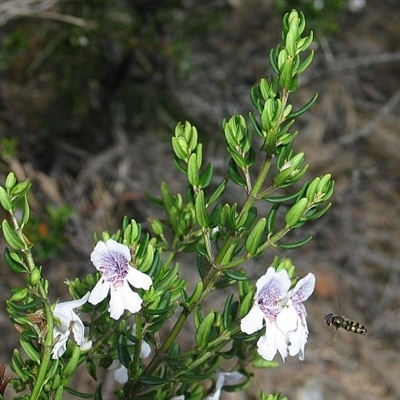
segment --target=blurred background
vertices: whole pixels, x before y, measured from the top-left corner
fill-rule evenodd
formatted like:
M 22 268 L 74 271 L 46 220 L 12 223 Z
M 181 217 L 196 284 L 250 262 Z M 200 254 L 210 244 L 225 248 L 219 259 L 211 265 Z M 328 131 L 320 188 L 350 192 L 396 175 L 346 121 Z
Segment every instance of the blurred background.
M 258 391 L 281 392 L 293 400 L 400 399 L 400 317 L 399 313 L 400 257 L 400 6 L 399 0 L 331 0 L 216 0 L 212 1 L 178 0 L 0 0 L 0 182 L 11 169 L 19 179 L 32 178 L 33 187 L 31 195 L 32 217 L 27 234 L 35 246 L 36 260 L 52 283 L 53 301 L 69 299 L 64 281 L 93 271 L 88 257 L 93 248 L 93 232 L 117 230 L 124 214 L 144 224 L 150 216 L 159 216 L 144 198 L 144 189 L 157 196 L 161 181 L 168 181 L 176 192 L 186 187 L 179 173 L 173 168 L 170 140 L 177 122 L 188 120 L 198 128 L 200 139 L 205 143 L 207 157 L 222 175 L 227 162 L 221 125 L 222 119 L 238 112 L 246 116 L 251 109 L 248 90 L 262 77 L 270 74 L 268 54 L 280 41 L 282 15 L 293 8 L 303 11 L 315 36 L 315 61 L 300 81 L 300 89 L 292 98 L 294 104 L 302 105 L 316 92 L 320 94 L 316 105 L 296 122 L 300 132 L 294 150 L 304 151 L 310 168 L 307 179 L 330 172 L 337 183 L 332 208 L 323 219 L 304 228 L 301 235 L 312 234 L 315 240 L 299 250 L 266 255 L 245 267 L 254 280 L 264 272 L 275 254 L 292 258 L 301 277 L 312 271 L 318 279 L 315 294 L 306 302 L 310 332 L 305 361 L 289 359 L 277 369 L 255 371 L 256 379 L 246 394 L 227 394 L 225 399 L 255 399 Z M 7 363 L 18 338 L 3 308 L 12 288 L 22 284 L 0 259 L 0 324 L 3 337 L 0 362 Z M 325 324 L 323 315 L 331 312 L 344 315 L 366 325 L 369 332 L 364 336 L 342 331 L 336 332 Z M 104 390 L 112 393 L 112 379 L 104 379 Z M 76 386 L 85 386 L 86 382 L 78 381 Z

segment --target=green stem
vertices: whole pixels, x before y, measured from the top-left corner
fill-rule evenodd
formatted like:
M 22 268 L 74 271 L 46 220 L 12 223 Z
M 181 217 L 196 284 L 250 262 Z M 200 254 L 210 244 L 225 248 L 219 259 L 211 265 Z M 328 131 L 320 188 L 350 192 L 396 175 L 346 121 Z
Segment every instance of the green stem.
M 163 344 L 157 352 L 145 370 L 144 375 L 151 375 L 155 370 L 158 366 L 161 361 L 163 360 L 164 356 L 168 351 L 173 344 L 176 338 L 180 332 L 188 317 L 192 311 L 195 305 L 195 304 L 188 308 L 183 309 L 178 319 L 169 334 L 167 338 Z
M 40 366 L 36 381 L 31 394 L 30 400 L 35 400 L 41 398 L 41 393 L 47 373 L 51 355 L 52 350 L 53 336 L 53 317 L 51 309 L 48 303 L 44 302 L 45 315 L 47 324 L 47 332 L 43 349 Z
M 250 193 L 249 193 L 240 213 L 238 217 L 239 221 L 243 215 L 247 214 L 251 208 L 258 199 L 258 195 L 262 187 L 271 166 L 272 162 L 272 155 L 266 155 L 264 161 L 253 186 Z M 221 250 L 215 259 L 215 264 L 220 265 L 225 256 L 230 250 L 231 246 L 235 246 L 235 242 L 239 239 L 235 236 L 231 235 L 226 241 Z
M 47 331 L 43 348 L 39 370 L 36 379 L 30 398 L 30 400 L 35 400 L 41 397 L 42 390 L 46 377 L 50 362 L 53 342 L 53 315 L 49 301 L 47 297 L 46 289 L 43 285 L 43 279 L 30 291 L 41 298 L 45 314 L 46 325 Z M 11 219 L 17 234 L 24 244 L 24 248 L 20 250 L 25 256 L 29 272 L 31 272 L 36 267 L 30 247 L 27 243 L 27 240 L 23 233 L 18 221 L 13 212 L 10 212 Z

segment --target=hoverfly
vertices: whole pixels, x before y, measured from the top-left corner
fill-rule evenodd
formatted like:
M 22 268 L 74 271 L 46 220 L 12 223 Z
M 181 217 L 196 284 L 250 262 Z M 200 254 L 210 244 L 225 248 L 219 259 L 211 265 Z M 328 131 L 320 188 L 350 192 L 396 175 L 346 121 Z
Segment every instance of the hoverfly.
M 349 319 L 343 316 L 334 315 L 333 313 L 330 313 L 326 315 L 325 314 L 324 318 L 328 326 L 333 326 L 337 329 L 342 328 L 350 332 L 361 334 L 365 334 L 367 331 L 366 327 L 362 324 Z

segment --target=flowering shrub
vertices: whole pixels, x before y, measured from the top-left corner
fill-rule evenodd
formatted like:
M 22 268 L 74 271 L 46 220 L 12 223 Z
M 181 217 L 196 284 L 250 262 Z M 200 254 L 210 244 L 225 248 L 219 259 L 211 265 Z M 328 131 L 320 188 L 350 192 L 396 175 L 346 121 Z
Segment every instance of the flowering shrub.
M 163 208 L 166 214 L 165 220 L 151 219 L 151 233 L 144 233 L 136 221 L 123 218 L 121 230 L 113 234 L 105 232 L 98 239 L 90 258 L 97 272 L 66 282 L 73 300 L 52 304 L 48 298 L 52 287 L 45 278 L 41 267 L 36 265 L 31 252 L 32 244 L 23 232 L 30 217 L 28 198 L 30 180 L 19 182 L 11 171 L 0 190 L 0 205 L 8 212 L 9 218 L 2 221 L 2 231 L 8 245 L 4 254 L 11 271 L 26 276 L 26 286 L 14 289 L 6 309 L 20 336 L 21 349 L 15 349 L 10 364 L 14 374 L 9 384 L 21 394 L 20 399 L 62 399 L 65 391 L 83 398 L 101 399 L 101 383 L 94 394 L 80 393 L 71 387 L 71 379 L 83 363 L 95 381 L 100 368 L 117 367 L 115 377 L 120 386 L 114 394 L 117 399 L 218 399 L 222 390 L 238 391 L 248 387 L 252 377 L 249 366 L 270 368 L 277 351 L 284 359 L 289 355 L 303 359 L 308 335 L 304 302 L 313 292 L 316 278 L 310 273 L 298 281 L 291 259 L 274 257 L 269 268 L 262 268 L 261 277 L 255 284 L 247 277 L 246 262 L 273 247 L 298 248 L 309 242 L 310 237 L 294 242 L 282 240 L 289 232 L 323 216 L 330 207 L 329 200 L 333 191 L 333 183 L 329 174 L 298 184 L 307 169 L 304 153 L 295 153 L 293 144 L 298 132 L 292 130 L 295 119 L 308 110 L 316 100 L 316 95 L 299 110 L 294 110 L 288 98 L 298 87 L 298 77 L 312 63 L 313 53 L 308 51 L 314 36 L 303 36 L 306 19 L 294 10 L 283 18 L 283 43 L 269 53 L 274 75 L 263 79 L 251 90 L 251 99 L 255 109 L 248 122 L 242 115 L 234 115 L 222 124 L 230 159 L 225 178 L 219 183 L 213 181 L 213 164 L 203 165 L 203 150 L 196 128 L 188 122 L 178 124 L 172 139 L 175 167 L 188 178 L 186 195 L 173 193 L 167 183 L 162 183 L 159 198 L 149 197 L 150 201 Z M 181 276 L 176 258 L 182 252 L 191 254 L 198 271 L 192 274 L 195 285 L 192 291 Z M 203 302 L 210 293 L 227 287 L 231 289 L 223 304 L 215 304 L 215 309 L 207 310 Z M 191 350 L 182 350 L 178 336 L 192 319 L 195 330 Z M 228 183 L 241 186 L 246 196 L 243 203 L 223 199 Z M 256 205 L 261 202 L 269 204 L 269 212 L 260 216 Z M 260 394 L 260 399 L 281 399 L 280 395 Z M 263 158 L 259 168 L 255 162 L 256 157 Z M 2 379 L 2 390 L 9 380 Z M 253 131 L 260 142 L 253 141 Z

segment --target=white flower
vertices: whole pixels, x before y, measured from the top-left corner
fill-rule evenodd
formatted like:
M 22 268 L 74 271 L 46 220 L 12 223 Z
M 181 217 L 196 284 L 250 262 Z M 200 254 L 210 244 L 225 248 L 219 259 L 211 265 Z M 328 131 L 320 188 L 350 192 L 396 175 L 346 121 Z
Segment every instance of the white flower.
M 131 256 L 129 248 L 111 239 L 106 242 L 99 241 L 91 254 L 91 260 L 95 267 L 103 274 L 91 293 L 88 301 L 93 304 L 97 304 L 103 300 L 110 292 L 111 297 L 108 310 L 112 319 L 119 319 L 126 309 L 133 313 L 138 312 L 141 308 L 142 300 L 138 294 L 131 289 L 130 285 L 136 288 L 141 288 L 148 290 L 152 284 L 152 280 L 150 276 L 130 266 Z
M 214 393 L 213 393 L 208 396 L 207 396 L 205 400 L 219 400 L 220 398 L 222 389 L 224 385 L 231 386 L 229 385 L 234 385 L 240 382 L 246 376 L 236 371 L 234 372 L 219 372 L 215 375 L 217 376 L 216 385 Z
M 299 359 L 304 360 L 304 348 L 307 341 L 308 331 L 306 320 L 306 311 L 302 302 L 306 300 L 314 290 L 315 282 L 315 278 L 313 274 L 309 274 L 298 282 L 294 288 L 290 290 L 290 280 L 286 270 L 276 271 L 271 267 L 267 271 L 257 282 L 256 286 L 257 288 L 252 309 L 241 321 L 241 330 L 247 334 L 251 334 L 261 329 L 265 321 L 266 328 L 265 335 L 261 336 L 257 343 L 258 349 L 258 353 L 265 359 L 270 361 L 275 357 L 277 350 L 281 355 L 284 361 L 289 353 L 292 356 L 299 354 Z
M 55 320 L 55 324 L 53 332 L 53 335 L 55 342 L 52 352 L 52 358 L 57 359 L 65 353 L 67 345 L 67 341 L 71 332 L 73 333 L 75 340 L 82 350 L 86 350 L 90 349 L 92 344 L 91 341 L 87 341 L 84 335 L 84 327 L 83 323 L 74 310 L 87 302 L 90 293 L 88 292 L 84 297 L 78 300 L 62 302 L 58 303 L 55 307 L 53 314 L 59 321 Z

